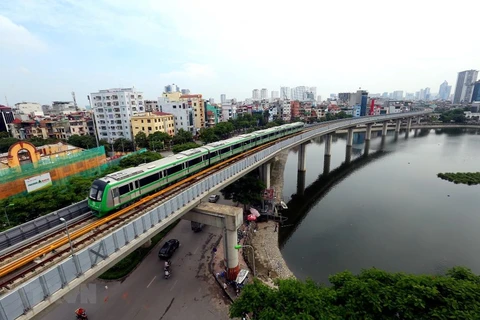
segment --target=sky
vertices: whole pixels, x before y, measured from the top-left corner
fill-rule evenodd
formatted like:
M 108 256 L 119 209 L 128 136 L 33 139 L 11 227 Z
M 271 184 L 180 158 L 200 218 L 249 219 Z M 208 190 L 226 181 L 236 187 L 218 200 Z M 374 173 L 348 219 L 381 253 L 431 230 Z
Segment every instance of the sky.
M 230 98 L 244 99 L 252 96 L 252 89 L 279 90 L 280 86 L 315 86 L 324 99 L 331 93 L 356 91 L 360 87 L 372 93 L 391 92 L 395 90 L 414 92 L 429 86 L 432 93 L 437 92 L 440 84 L 446 79 L 454 88 L 458 71 L 480 68 L 480 43 L 477 39 L 477 21 L 471 12 L 477 7 L 476 0 L 457 0 L 447 5 L 443 1 L 421 0 L 341 0 L 329 1 L 299 0 L 288 2 L 264 0 L 223 1 L 211 0 L 183 0 L 175 1 L 155 0 L 0 0 L 0 104 L 5 104 L 5 95 L 10 105 L 23 101 L 49 104 L 54 100 L 71 100 L 71 91 L 75 92 L 79 106 L 88 105 L 87 95 L 102 89 L 133 86 L 143 92 L 146 99 L 158 99 L 165 85 L 173 83 L 218 101 L 223 92 Z

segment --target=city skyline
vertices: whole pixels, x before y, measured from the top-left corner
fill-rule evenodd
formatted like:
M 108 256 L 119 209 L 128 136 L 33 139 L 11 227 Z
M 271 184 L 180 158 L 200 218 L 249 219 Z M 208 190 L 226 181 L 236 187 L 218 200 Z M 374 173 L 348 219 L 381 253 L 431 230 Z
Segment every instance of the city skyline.
M 160 96 L 166 84 L 175 83 L 207 98 L 212 97 L 219 99 L 221 93 L 241 101 L 250 96 L 252 88 L 267 88 L 269 92 L 279 90 L 283 86 L 295 87 L 304 83 L 317 87 L 317 94 L 327 98 L 332 93 L 356 91 L 359 87 L 373 93 L 401 91 L 414 92 L 426 87 L 437 89 L 444 80 L 455 87 L 458 72 L 470 69 L 479 69 L 476 53 L 480 47 L 464 30 L 473 30 L 475 21 L 471 19 L 463 19 L 463 8 L 469 5 L 468 0 L 451 8 L 438 7 L 433 1 L 415 2 L 409 0 L 398 4 L 394 16 L 383 14 L 383 3 L 376 1 L 316 4 L 304 1 L 291 8 L 279 7 L 275 14 L 265 16 L 261 24 L 241 25 L 233 22 L 252 14 L 251 7 L 260 12 L 271 10 L 271 4 L 254 2 L 230 3 L 212 0 L 209 6 L 193 1 L 170 3 L 167 10 L 163 4 L 155 2 L 106 1 L 56 2 L 39 0 L 34 2 L 5 2 L 0 4 L 0 28 L 1 38 L 0 67 L 3 75 L 0 79 L 0 102 L 5 105 L 4 96 L 8 97 L 9 105 L 22 101 L 34 101 L 47 104 L 54 100 L 71 100 L 71 92 L 76 91 L 78 104 L 82 106 L 88 105 L 87 94 L 102 89 L 134 86 L 152 100 Z M 454 46 L 446 46 L 439 50 L 422 50 L 417 48 L 434 47 L 447 38 L 453 38 L 460 43 L 469 43 L 468 47 L 460 51 Z M 405 49 L 391 45 L 389 50 L 379 50 L 378 46 L 385 47 L 384 39 L 394 37 L 408 39 Z M 298 32 L 306 29 L 317 30 L 319 23 L 336 26 L 320 34 Z M 431 24 L 424 24 L 425 16 L 433 5 L 438 9 Z M 311 43 L 317 37 L 322 40 L 304 50 L 288 50 L 302 43 Z M 406 25 L 393 23 L 395 17 L 400 18 L 408 15 L 410 23 Z M 448 28 L 443 33 L 437 33 L 438 23 L 449 20 Z M 296 16 L 302 18 L 300 25 L 282 23 Z M 319 12 L 342 12 L 341 16 L 330 14 L 318 21 Z M 356 17 L 360 14 L 372 16 L 359 26 Z M 336 44 L 349 39 L 348 51 Z M 252 37 L 251 34 L 265 34 L 270 38 L 266 44 L 263 37 Z M 277 42 L 287 47 L 279 51 Z M 418 37 L 419 32 L 430 37 Z M 266 50 L 253 50 L 259 46 Z

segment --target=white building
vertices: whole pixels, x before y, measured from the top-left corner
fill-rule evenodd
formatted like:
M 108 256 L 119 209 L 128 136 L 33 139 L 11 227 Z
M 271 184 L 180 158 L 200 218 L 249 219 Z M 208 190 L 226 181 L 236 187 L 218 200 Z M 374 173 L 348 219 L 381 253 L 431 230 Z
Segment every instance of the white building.
M 260 91 L 258 89 L 254 89 L 252 92 L 252 99 L 255 100 L 260 100 Z
M 158 97 L 158 105 L 161 112 L 168 113 L 174 115 L 175 127 L 175 133 L 180 129 L 190 132 L 194 135 L 196 134 L 194 126 L 194 114 L 191 105 L 184 101 L 171 101 L 164 97 Z
M 222 117 L 221 121 L 224 122 L 228 121 L 230 119 L 235 119 L 237 115 L 237 103 L 231 100 L 229 101 L 224 101 L 226 102 L 222 103 L 221 108 Z
M 291 104 L 290 100 L 283 100 L 282 104 L 282 108 L 281 112 L 282 116 L 282 120 L 286 121 L 290 121 L 291 119 Z
M 274 100 L 279 98 L 279 92 L 277 91 L 271 91 L 271 99 Z
M 226 102 L 226 94 L 221 94 L 220 97 L 220 102 L 222 103 Z
M 322 103 L 322 99 L 321 95 L 317 95 L 317 100 L 316 101 L 320 103 L 321 101 Z
M 395 100 L 403 100 L 403 91 L 399 90 L 393 92 L 393 97 L 391 97 Z
M 38 103 L 32 102 L 21 102 L 15 104 L 15 112 L 20 115 L 43 115 L 43 112 L 42 105 Z
M 313 100 L 315 100 L 317 97 L 317 87 L 311 87 L 310 86 L 309 91 L 312 95 L 313 96 Z
M 136 114 L 145 112 L 142 92 L 138 92 L 135 88 L 113 88 L 115 89 L 101 90 L 98 92 L 90 94 L 90 101 L 95 115 L 97 135 L 99 139 L 107 139 L 110 143 L 119 138 L 124 138 L 133 141 L 131 126 L 131 116 Z
M 261 100 L 268 99 L 268 90 L 266 88 L 262 88 L 260 94 L 260 98 Z
M 164 92 L 167 93 L 180 92 L 180 88 L 177 85 L 173 84 L 172 85 L 168 85 L 164 87 Z
M 290 87 L 280 87 L 280 99 L 285 100 L 290 100 L 291 98 L 291 91 Z

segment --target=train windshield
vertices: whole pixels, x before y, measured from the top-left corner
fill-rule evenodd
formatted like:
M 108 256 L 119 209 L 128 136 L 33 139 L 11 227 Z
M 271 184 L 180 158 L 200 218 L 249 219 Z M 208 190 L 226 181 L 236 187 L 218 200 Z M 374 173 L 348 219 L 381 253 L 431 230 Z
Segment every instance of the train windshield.
M 89 197 L 91 200 L 96 201 L 100 201 L 102 200 L 103 192 L 105 188 L 106 183 L 105 183 L 102 181 L 94 181 L 90 190 Z

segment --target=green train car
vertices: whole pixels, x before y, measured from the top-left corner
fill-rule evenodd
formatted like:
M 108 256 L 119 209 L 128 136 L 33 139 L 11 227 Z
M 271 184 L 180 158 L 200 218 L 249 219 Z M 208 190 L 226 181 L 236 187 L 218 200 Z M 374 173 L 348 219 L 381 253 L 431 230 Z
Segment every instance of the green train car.
M 88 198 L 88 205 L 96 217 L 103 217 L 120 208 L 134 202 L 141 197 L 159 190 L 163 187 L 173 183 L 216 163 L 252 148 L 282 137 L 301 131 L 305 124 L 301 122 L 296 122 L 237 136 L 229 139 L 212 143 L 193 149 L 188 150 L 162 159 L 116 172 L 94 181 L 91 187 Z

